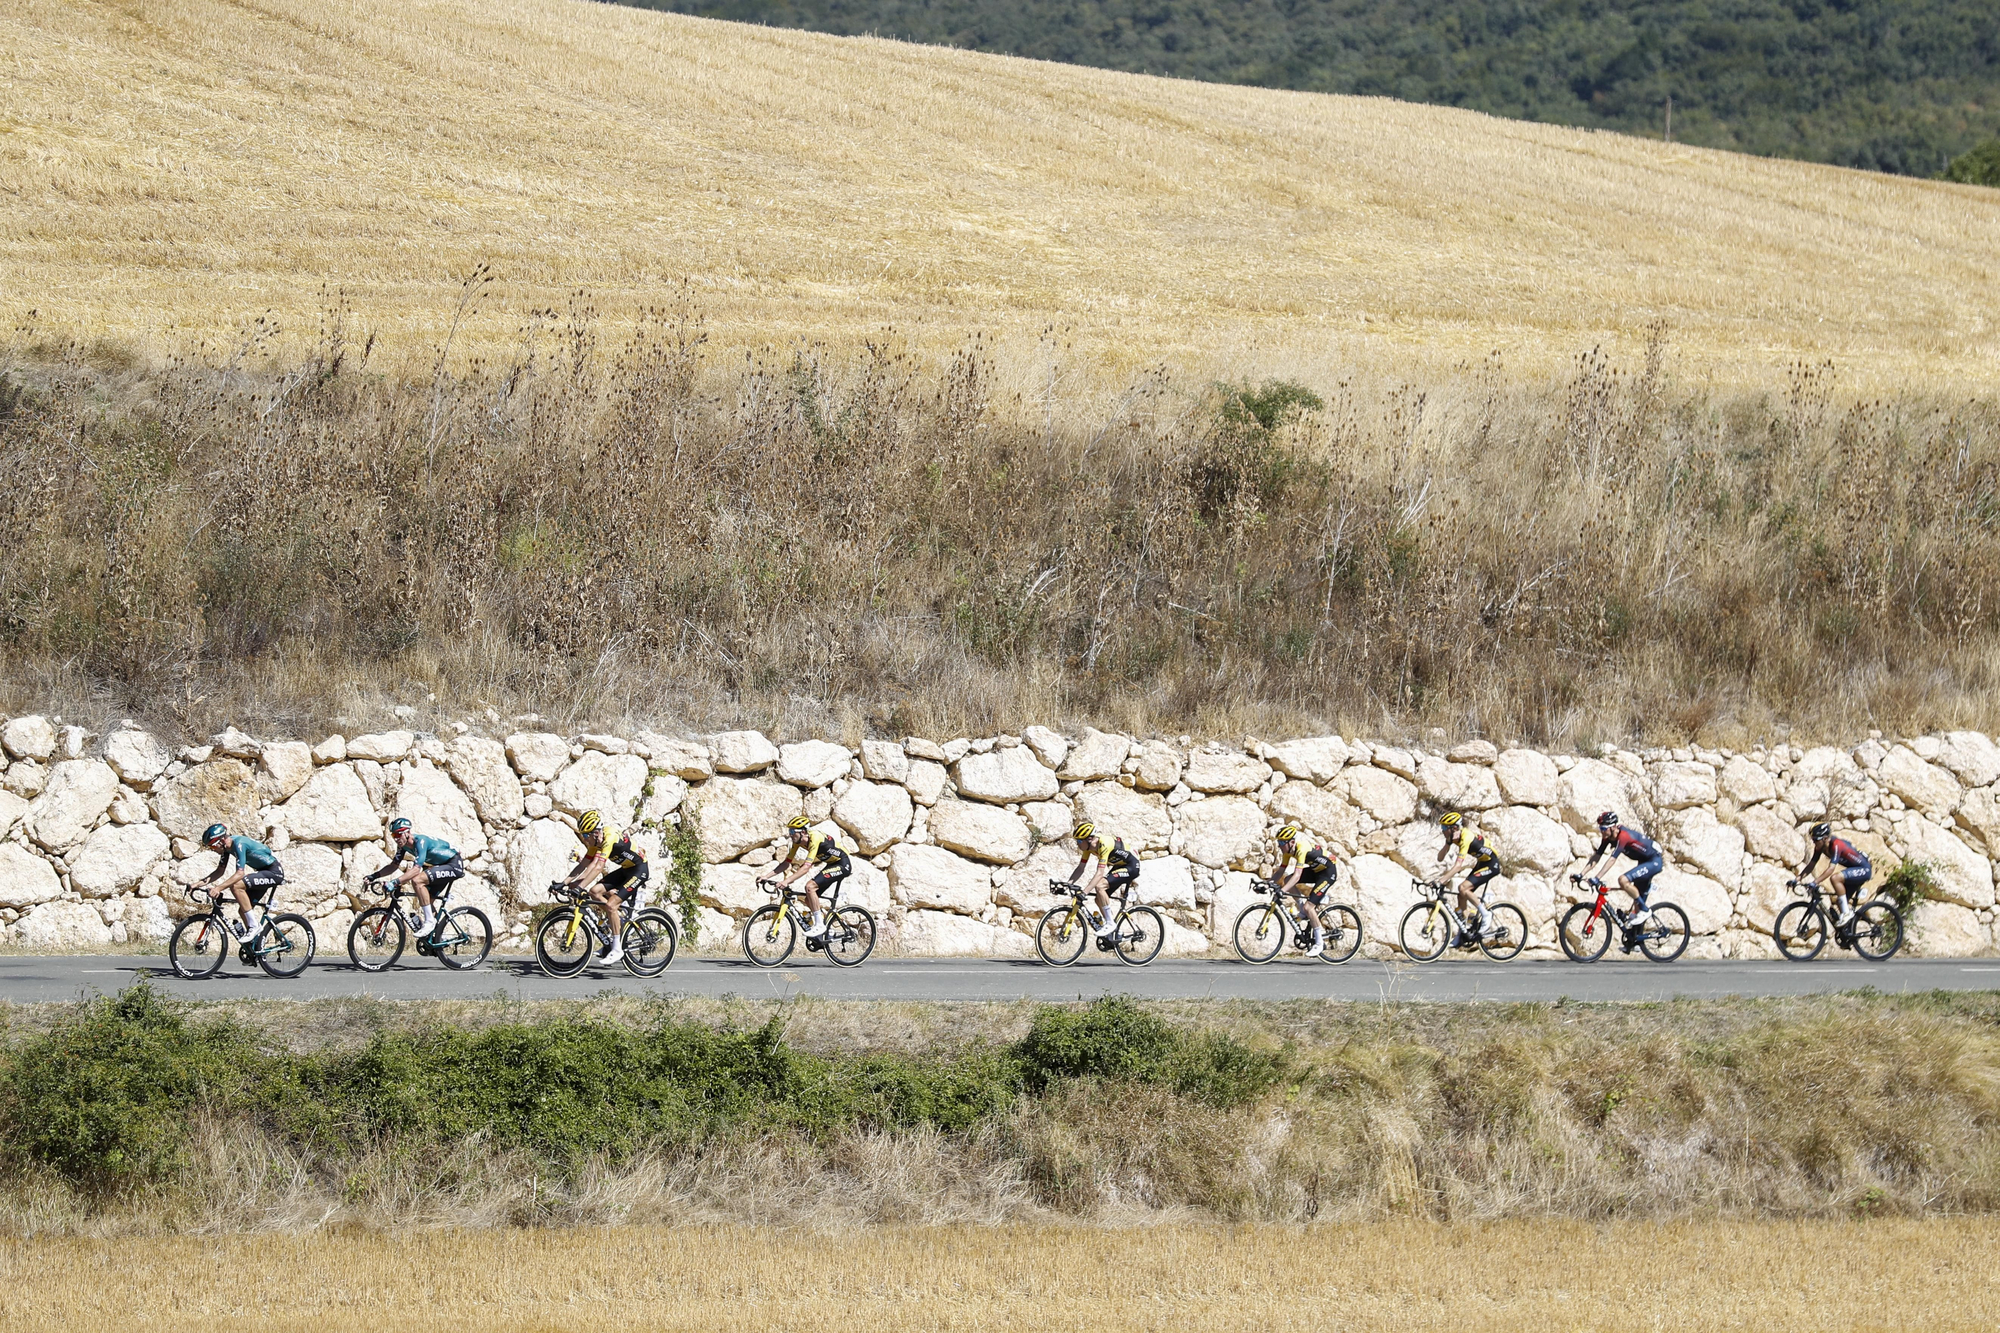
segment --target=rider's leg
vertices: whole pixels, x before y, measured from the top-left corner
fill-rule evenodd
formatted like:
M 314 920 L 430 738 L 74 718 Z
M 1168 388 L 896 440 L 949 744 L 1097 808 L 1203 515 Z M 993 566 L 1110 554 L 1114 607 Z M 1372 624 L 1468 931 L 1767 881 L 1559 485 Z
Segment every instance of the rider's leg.
M 405 868 L 400 877 L 405 886 L 410 890 L 417 905 L 417 929 L 420 934 L 430 929 L 431 898 L 429 891 L 428 877 L 423 867 L 411 866 Z
M 1319 956 L 1323 951 L 1326 943 L 1324 928 L 1317 909 L 1321 890 L 1307 884 L 1299 896 L 1299 904 L 1312 926 L 1312 940 L 1306 951 L 1308 957 Z
M 240 881 L 231 884 L 230 889 L 238 905 L 243 932 L 247 934 L 252 928 L 252 901 L 248 891 Z
M 805 880 L 803 892 L 809 913 L 809 931 L 820 923 L 823 911 L 818 884 L 819 875 L 815 874 Z
M 1116 928 L 1108 891 L 1108 876 L 1101 870 L 1093 879 L 1089 887 L 1093 893 L 1098 908 L 1099 916 L 1096 926 L 1097 934 L 1108 935 Z

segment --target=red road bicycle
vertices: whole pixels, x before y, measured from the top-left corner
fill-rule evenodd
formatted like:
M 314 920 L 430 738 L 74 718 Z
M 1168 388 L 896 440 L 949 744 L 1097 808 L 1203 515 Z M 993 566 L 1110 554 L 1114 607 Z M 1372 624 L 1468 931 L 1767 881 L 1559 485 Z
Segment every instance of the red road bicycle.
M 1609 948 L 1614 930 L 1619 934 L 1622 952 L 1629 953 L 1636 947 L 1654 962 L 1672 962 L 1687 948 L 1690 932 L 1687 915 L 1678 905 L 1663 901 L 1651 903 L 1651 919 L 1642 926 L 1633 926 L 1633 915 L 1608 903 L 1608 887 L 1599 877 L 1585 881 L 1581 875 L 1571 874 L 1572 884 L 1587 884 L 1596 891 L 1594 901 L 1574 905 L 1563 915 L 1558 934 L 1563 950 L 1572 961 L 1587 963 L 1599 960 Z

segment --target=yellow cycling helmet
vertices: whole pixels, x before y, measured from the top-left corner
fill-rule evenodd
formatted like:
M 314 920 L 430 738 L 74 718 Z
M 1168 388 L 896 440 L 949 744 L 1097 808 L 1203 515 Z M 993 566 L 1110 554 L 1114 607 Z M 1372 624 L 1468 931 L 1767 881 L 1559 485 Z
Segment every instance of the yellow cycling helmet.
M 587 834 L 596 832 L 603 827 L 603 820 L 601 814 L 595 809 L 584 811 L 577 823 L 578 832 Z
M 803 832 L 810 829 L 810 820 L 801 814 L 787 821 L 787 829 L 793 832 Z
M 1446 827 L 1456 827 L 1462 822 L 1462 815 L 1455 811 L 1446 811 L 1439 819 L 1439 825 Z
M 1093 822 L 1087 820 L 1081 822 L 1076 825 L 1071 836 L 1074 840 L 1081 841 L 1089 839 L 1095 835 L 1095 826 Z
M 1299 836 L 1301 831 L 1299 826 L 1295 824 L 1285 824 L 1277 832 L 1275 841 L 1280 844 L 1285 844 L 1295 842 Z

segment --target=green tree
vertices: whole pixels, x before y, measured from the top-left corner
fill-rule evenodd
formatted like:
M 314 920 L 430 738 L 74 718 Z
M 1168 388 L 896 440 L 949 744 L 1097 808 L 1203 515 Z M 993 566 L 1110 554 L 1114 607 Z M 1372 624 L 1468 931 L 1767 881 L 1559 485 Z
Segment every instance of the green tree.
M 1951 161 L 1942 174 L 1942 178 L 1949 181 L 2000 188 L 2000 136 L 1987 140 Z

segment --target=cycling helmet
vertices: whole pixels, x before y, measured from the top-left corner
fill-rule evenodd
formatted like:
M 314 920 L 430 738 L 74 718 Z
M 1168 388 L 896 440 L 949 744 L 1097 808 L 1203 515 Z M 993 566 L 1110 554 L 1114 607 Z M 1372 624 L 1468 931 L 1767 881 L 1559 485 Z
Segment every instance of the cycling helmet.
M 228 829 L 223 823 L 213 823 L 205 829 L 202 836 L 202 843 L 206 846 L 213 846 L 228 838 Z
M 593 809 L 584 811 L 577 823 L 578 831 L 587 834 L 596 832 L 603 827 L 603 821 L 599 812 Z
M 1462 815 L 1456 811 L 1447 811 L 1439 817 L 1439 825 L 1446 827 L 1456 827 L 1462 822 Z
M 804 832 L 810 829 L 810 820 L 802 814 L 793 817 L 787 821 L 787 829 L 793 832 Z
M 1619 821 L 1618 815 L 1612 811 L 1603 811 L 1597 818 L 1596 823 L 1599 828 L 1607 828 L 1617 825 Z
M 1826 841 L 1832 836 L 1832 827 L 1830 823 L 1822 822 L 1812 826 L 1810 830 L 1810 838 L 1815 843 Z
M 411 831 L 413 825 L 409 819 L 399 817 L 391 822 L 387 828 L 392 837 Z
M 1296 842 L 1301 830 L 1297 824 L 1286 824 L 1279 829 L 1276 835 L 1275 841 L 1280 844 Z
M 1074 840 L 1083 841 L 1093 837 L 1095 833 L 1095 826 L 1092 821 L 1084 820 L 1075 826 L 1071 835 Z

